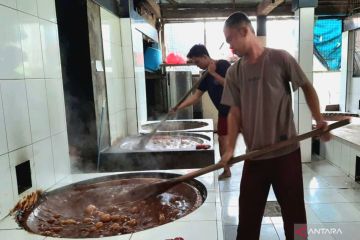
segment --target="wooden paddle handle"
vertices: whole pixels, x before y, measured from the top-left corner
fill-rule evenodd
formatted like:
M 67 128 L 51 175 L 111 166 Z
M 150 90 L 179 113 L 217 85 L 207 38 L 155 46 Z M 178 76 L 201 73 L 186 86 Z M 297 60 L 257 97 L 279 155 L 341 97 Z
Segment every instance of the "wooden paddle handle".
M 327 130 L 325 131 L 321 129 L 316 129 L 306 133 L 297 136 L 288 140 L 279 142 L 275 144 L 265 147 L 261 149 L 252 151 L 242 155 L 232 158 L 228 163 L 231 164 L 237 163 L 247 159 L 251 159 L 259 157 L 263 155 L 280 149 L 308 138 L 318 136 L 324 133 L 328 132 L 332 130 L 346 125 L 350 123 L 350 119 L 346 119 L 334 123 L 329 125 Z M 205 174 L 222 168 L 223 164 L 217 163 L 187 174 L 174 179 L 174 181 L 179 182 L 186 181 Z

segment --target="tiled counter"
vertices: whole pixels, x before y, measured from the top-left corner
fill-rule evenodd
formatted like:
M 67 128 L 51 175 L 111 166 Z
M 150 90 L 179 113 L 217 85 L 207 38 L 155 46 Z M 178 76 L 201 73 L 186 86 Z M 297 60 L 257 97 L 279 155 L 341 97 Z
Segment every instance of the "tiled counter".
M 196 179 L 205 185 L 208 194 L 204 203 L 196 210 L 188 215 L 173 222 L 132 234 L 129 234 L 102 238 L 108 240 L 166 240 L 173 239 L 176 237 L 181 237 L 185 240 L 197 240 L 201 239 L 214 240 L 223 240 L 223 231 L 221 219 L 221 212 L 218 182 L 213 173 L 209 173 Z M 56 239 L 58 238 L 46 237 L 27 233 L 25 230 L 20 229 L 12 217 L 7 217 L 0 221 L 0 239 L 3 240 L 45 240 Z M 95 174 L 75 174 L 68 177 L 63 180 L 58 184 L 50 189 L 51 190 L 70 184 L 92 178 L 115 174 L 120 174 L 118 173 L 99 173 Z M 192 170 L 165 170 L 160 172 L 184 174 Z M 60 238 L 63 239 L 70 239 L 68 238 Z
M 335 165 L 342 169 L 345 173 L 355 179 L 356 159 L 360 157 L 360 118 L 352 118 L 351 123 L 349 125 L 336 129 L 332 131 L 333 138 L 328 142 L 321 142 L 320 147 L 320 155 L 327 159 Z

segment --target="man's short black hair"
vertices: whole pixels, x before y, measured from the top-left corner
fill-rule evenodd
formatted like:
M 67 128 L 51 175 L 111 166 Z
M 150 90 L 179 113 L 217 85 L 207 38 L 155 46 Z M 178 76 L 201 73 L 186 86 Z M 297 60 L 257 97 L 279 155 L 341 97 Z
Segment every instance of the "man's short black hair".
M 203 55 L 210 57 L 210 56 L 206 48 L 203 44 L 197 44 L 192 47 L 187 55 L 187 58 L 200 57 L 205 56 Z
M 254 33 L 254 30 L 252 26 L 251 22 L 248 16 L 244 13 L 240 11 L 239 11 L 230 15 L 225 22 L 224 26 L 227 27 L 234 28 L 232 27 L 237 27 L 242 24 L 245 25 L 249 26 Z

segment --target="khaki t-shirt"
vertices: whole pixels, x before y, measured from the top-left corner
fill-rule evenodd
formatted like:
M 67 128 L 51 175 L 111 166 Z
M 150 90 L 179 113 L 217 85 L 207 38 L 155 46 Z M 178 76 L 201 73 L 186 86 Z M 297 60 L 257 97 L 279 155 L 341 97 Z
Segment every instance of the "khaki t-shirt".
M 293 137 L 297 135 L 293 117 L 290 81 L 294 91 L 307 82 L 307 78 L 294 58 L 287 51 L 266 48 L 255 64 L 248 63 L 244 57 L 229 68 L 226 75 L 226 81 L 222 98 L 222 104 L 232 106 L 239 106 L 241 111 L 241 129 L 248 152 L 249 151 L 255 150 Z M 264 159 L 276 157 L 284 155 L 293 152 L 300 146 L 297 143 L 275 152 L 267 154 L 259 158 Z

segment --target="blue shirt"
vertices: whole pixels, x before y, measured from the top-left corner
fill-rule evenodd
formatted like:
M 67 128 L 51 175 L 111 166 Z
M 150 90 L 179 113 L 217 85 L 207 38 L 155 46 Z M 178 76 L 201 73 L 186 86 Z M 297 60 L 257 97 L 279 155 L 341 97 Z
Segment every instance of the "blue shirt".
M 203 79 L 198 88 L 198 90 L 204 92 L 208 91 L 208 93 L 214 105 L 218 111 L 218 116 L 222 117 L 226 117 L 229 111 L 230 107 L 222 104 L 221 103 L 220 104 L 223 91 L 223 86 L 210 74 L 208 74 L 206 78 Z M 230 67 L 230 63 L 228 61 L 224 60 L 218 60 L 216 63 L 216 73 L 225 78 L 226 73 L 228 68 Z

